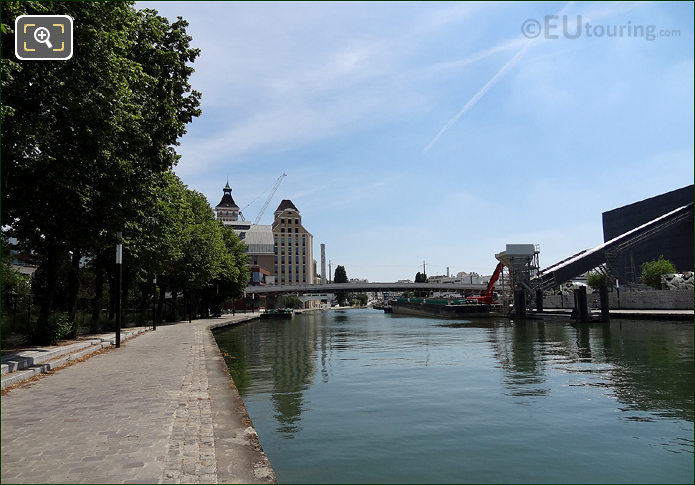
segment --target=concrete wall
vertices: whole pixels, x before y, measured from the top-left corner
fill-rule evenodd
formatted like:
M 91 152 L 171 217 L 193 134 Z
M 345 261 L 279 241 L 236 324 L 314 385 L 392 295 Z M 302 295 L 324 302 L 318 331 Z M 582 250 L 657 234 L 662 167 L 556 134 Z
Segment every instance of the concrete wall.
M 693 304 L 694 292 L 691 290 L 650 290 L 646 291 L 620 291 L 620 309 L 651 309 L 680 310 L 693 309 Z M 574 302 L 572 295 L 562 297 L 559 295 L 553 295 L 544 297 L 544 308 L 573 308 Z M 618 309 L 618 296 L 616 291 L 609 293 L 610 309 Z M 590 308 L 594 306 L 593 303 L 594 299 L 600 301 L 598 293 L 587 294 L 587 298 Z

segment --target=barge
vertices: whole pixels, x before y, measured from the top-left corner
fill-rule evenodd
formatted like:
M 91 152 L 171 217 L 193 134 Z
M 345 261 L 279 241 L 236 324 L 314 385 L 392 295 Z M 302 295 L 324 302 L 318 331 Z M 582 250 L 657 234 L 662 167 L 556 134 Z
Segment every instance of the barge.
M 287 308 L 285 309 L 266 309 L 264 313 L 261 313 L 260 317 L 263 319 L 269 318 L 280 319 L 292 319 L 293 315 L 293 310 Z
M 430 317 L 449 318 L 468 318 L 489 317 L 493 305 L 484 303 L 472 302 L 469 300 L 453 300 L 422 298 L 399 298 L 390 302 L 392 313 Z

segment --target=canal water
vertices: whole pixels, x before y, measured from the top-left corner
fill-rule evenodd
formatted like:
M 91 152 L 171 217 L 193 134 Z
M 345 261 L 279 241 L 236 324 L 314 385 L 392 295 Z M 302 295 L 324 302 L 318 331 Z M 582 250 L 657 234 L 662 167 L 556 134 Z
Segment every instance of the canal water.
M 614 320 L 610 325 L 572 326 L 566 321 L 517 323 L 506 320 L 453 321 L 397 316 L 374 310 L 340 310 L 294 316 L 294 320 L 261 320 L 215 332 L 217 340 L 280 483 L 309 482 L 458 482 L 693 483 L 694 349 L 692 323 Z

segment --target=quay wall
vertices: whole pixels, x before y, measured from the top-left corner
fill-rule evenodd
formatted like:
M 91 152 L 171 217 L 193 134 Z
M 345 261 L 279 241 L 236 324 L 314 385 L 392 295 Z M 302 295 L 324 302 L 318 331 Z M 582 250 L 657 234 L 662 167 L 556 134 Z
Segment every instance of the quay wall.
M 643 291 L 620 291 L 620 308 L 618 305 L 618 294 L 614 291 L 609 294 L 610 309 L 618 309 L 671 310 L 692 310 L 694 307 L 693 303 L 694 295 L 693 290 L 647 290 Z M 573 296 L 552 295 L 544 297 L 543 308 L 573 308 L 574 305 Z M 593 299 L 600 301 L 598 293 L 593 293 L 586 296 L 590 307 L 593 307 Z

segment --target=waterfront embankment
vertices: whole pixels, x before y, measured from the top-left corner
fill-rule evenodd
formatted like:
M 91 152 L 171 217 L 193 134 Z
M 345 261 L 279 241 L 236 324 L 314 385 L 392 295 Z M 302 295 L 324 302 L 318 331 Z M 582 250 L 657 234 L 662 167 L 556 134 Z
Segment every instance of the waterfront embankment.
M 227 373 L 224 361 L 209 328 L 238 323 L 256 318 L 259 314 L 245 314 L 161 326 L 123 344 L 121 348 L 100 354 L 41 379 L 13 389 L 1 398 L 2 483 L 125 483 L 274 483 L 275 477 L 237 390 Z

